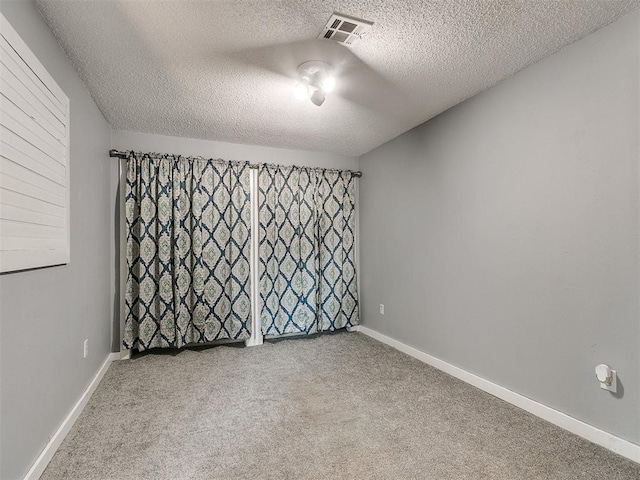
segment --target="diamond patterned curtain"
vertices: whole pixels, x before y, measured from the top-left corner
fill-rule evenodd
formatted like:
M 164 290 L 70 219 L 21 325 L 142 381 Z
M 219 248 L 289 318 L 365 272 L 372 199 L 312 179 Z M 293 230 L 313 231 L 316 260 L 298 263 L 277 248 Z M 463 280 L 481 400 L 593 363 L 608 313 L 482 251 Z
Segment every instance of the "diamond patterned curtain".
M 251 316 L 249 263 L 250 253 L 250 215 L 249 164 L 240 162 L 226 162 L 193 158 L 131 153 L 127 161 L 126 201 L 127 259 L 128 276 L 126 281 L 124 347 L 142 350 L 158 347 L 176 347 L 222 339 L 244 339 L 250 337 Z
M 311 334 L 319 331 L 334 330 L 358 324 L 357 288 L 355 266 L 355 180 L 350 172 L 262 164 L 258 174 L 259 206 L 259 291 L 262 304 L 260 316 L 263 335 L 277 335 L 300 333 Z
M 318 316 L 319 324 L 318 329 L 323 331 L 340 329 L 358 324 L 358 311 L 355 257 L 355 180 L 350 171 L 318 170 L 317 175 L 317 188 L 318 220 L 317 224 L 318 252 L 318 294 L 320 309 Z

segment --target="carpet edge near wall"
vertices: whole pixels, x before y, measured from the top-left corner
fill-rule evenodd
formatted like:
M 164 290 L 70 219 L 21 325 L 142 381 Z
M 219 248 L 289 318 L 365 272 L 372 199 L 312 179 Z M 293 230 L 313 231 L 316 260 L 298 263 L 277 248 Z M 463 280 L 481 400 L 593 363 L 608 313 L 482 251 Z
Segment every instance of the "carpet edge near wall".
M 597 428 L 561 412 L 446 362 L 363 325 L 358 325 L 348 329 L 352 332 L 358 332 L 393 348 L 507 402 L 557 426 L 605 448 L 615 453 L 640 464 L 640 446 Z M 108 355 L 85 390 L 37 458 L 23 480 L 37 480 L 42 474 L 89 401 L 113 361 L 129 359 L 129 352 L 115 352 Z
M 418 349 L 363 325 L 354 326 L 352 331 L 356 331 L 376 340 L 467 383 L 555 425 L 626 458 L 640 464 L 640 445 L 630 442 L 534 400 L 506 388 L 424 352 Z
M 113 361 L 129 358 L 129 352 L 116 352 L 114 353 L 109 353 L 98 370 L 92 378 L 89 384 L 49 440 L 28 471 L 23 480 L 38 480 L 42 474 L 89 401 Z

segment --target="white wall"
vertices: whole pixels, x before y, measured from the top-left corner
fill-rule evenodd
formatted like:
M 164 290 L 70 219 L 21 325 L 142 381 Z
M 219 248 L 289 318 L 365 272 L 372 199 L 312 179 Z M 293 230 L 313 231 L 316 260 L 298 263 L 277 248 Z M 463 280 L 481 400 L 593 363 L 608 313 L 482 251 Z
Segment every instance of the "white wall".
M 0 478 L 10 480 L 22 478 L 78 399 L 108 355 L 110 348 L 110 302 L 114 292 L 110 271 L 109 245 L 110 235 L 109 171 L 111 164 L 107 151 L 110 145 L 110 128 L 94 103 L 85 87 L 32 2 L 1 0 L 0 10 L 70 99 L 71 125 L 71 261 L 68 265 L 0 275 Z M 89 356 L 83 359 L 83 340 L 89 338 Z
M 625 439 L 640 444 L 639 193 L 640 87 L 639 83 L 640 15 L 637 11 L 528 68 L 488 90 L 361 157 L 361 275 L 364 325 L 455 365 Z M 617 396 L 601 390 L 594 376 L 594 366 L 605 362 L 618 371 L 621 386 Z M 378 314 L 379 303 L 385 303 L 385 317 Z
M 295 150 L 203 140 L 124 131 L 113 131 L 112 147 L 121 150 L 131 150 L 175 154 L 187 156 L 202 156 L 206 158 L 219 158 L 226 160 L 248 161 L 252 163 L 271 163 L 283 165 L 291 165 L 358 170 L 358 158 L 350 156 L 321 152 Z

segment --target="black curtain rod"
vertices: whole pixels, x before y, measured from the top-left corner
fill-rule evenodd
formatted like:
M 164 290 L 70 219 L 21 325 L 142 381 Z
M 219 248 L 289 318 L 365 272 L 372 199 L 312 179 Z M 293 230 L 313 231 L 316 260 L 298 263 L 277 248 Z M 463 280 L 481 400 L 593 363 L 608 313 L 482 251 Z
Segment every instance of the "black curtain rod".
M 125 151 L 120 151 L 115 149 L 111 149 L 109 152 L 110 157 L 124 159 L 128 158 L 129 152 Z M 362 176 L 362 172 L 358 171 L 351 171 L 352 175 L 359 178 Z M 259 168 L 257 164 L 250 164 L 250 168 L 255 169 Z

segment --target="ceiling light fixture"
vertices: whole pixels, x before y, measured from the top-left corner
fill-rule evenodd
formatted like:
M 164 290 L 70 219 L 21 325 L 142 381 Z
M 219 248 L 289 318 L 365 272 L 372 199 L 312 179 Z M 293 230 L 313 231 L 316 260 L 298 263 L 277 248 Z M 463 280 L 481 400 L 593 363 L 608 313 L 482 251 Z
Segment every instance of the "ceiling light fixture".
M 301 99 L 310 99 L 315 105 L 320 106 L 324 103 L 326 96 L 325 94 L 333 90 L 336 82 L 331 64 L 321 61 L 309 61 L 300 65 L 297 70 L 298 71 L 299 81 L 295 87 L 295 97 Z
M 310 95 L 309 94 L 309 89 L 308 85 L 304 82 L 298 82 L 295 87 L 294 93 L 296 98 L 301 100 L 308 99 Z
M 326 78 L 325 78 L 322 83 L 322 90 L 325 92 L 330 92 L 334 89 L 335 85 L 335 77 L 331 76 Z

